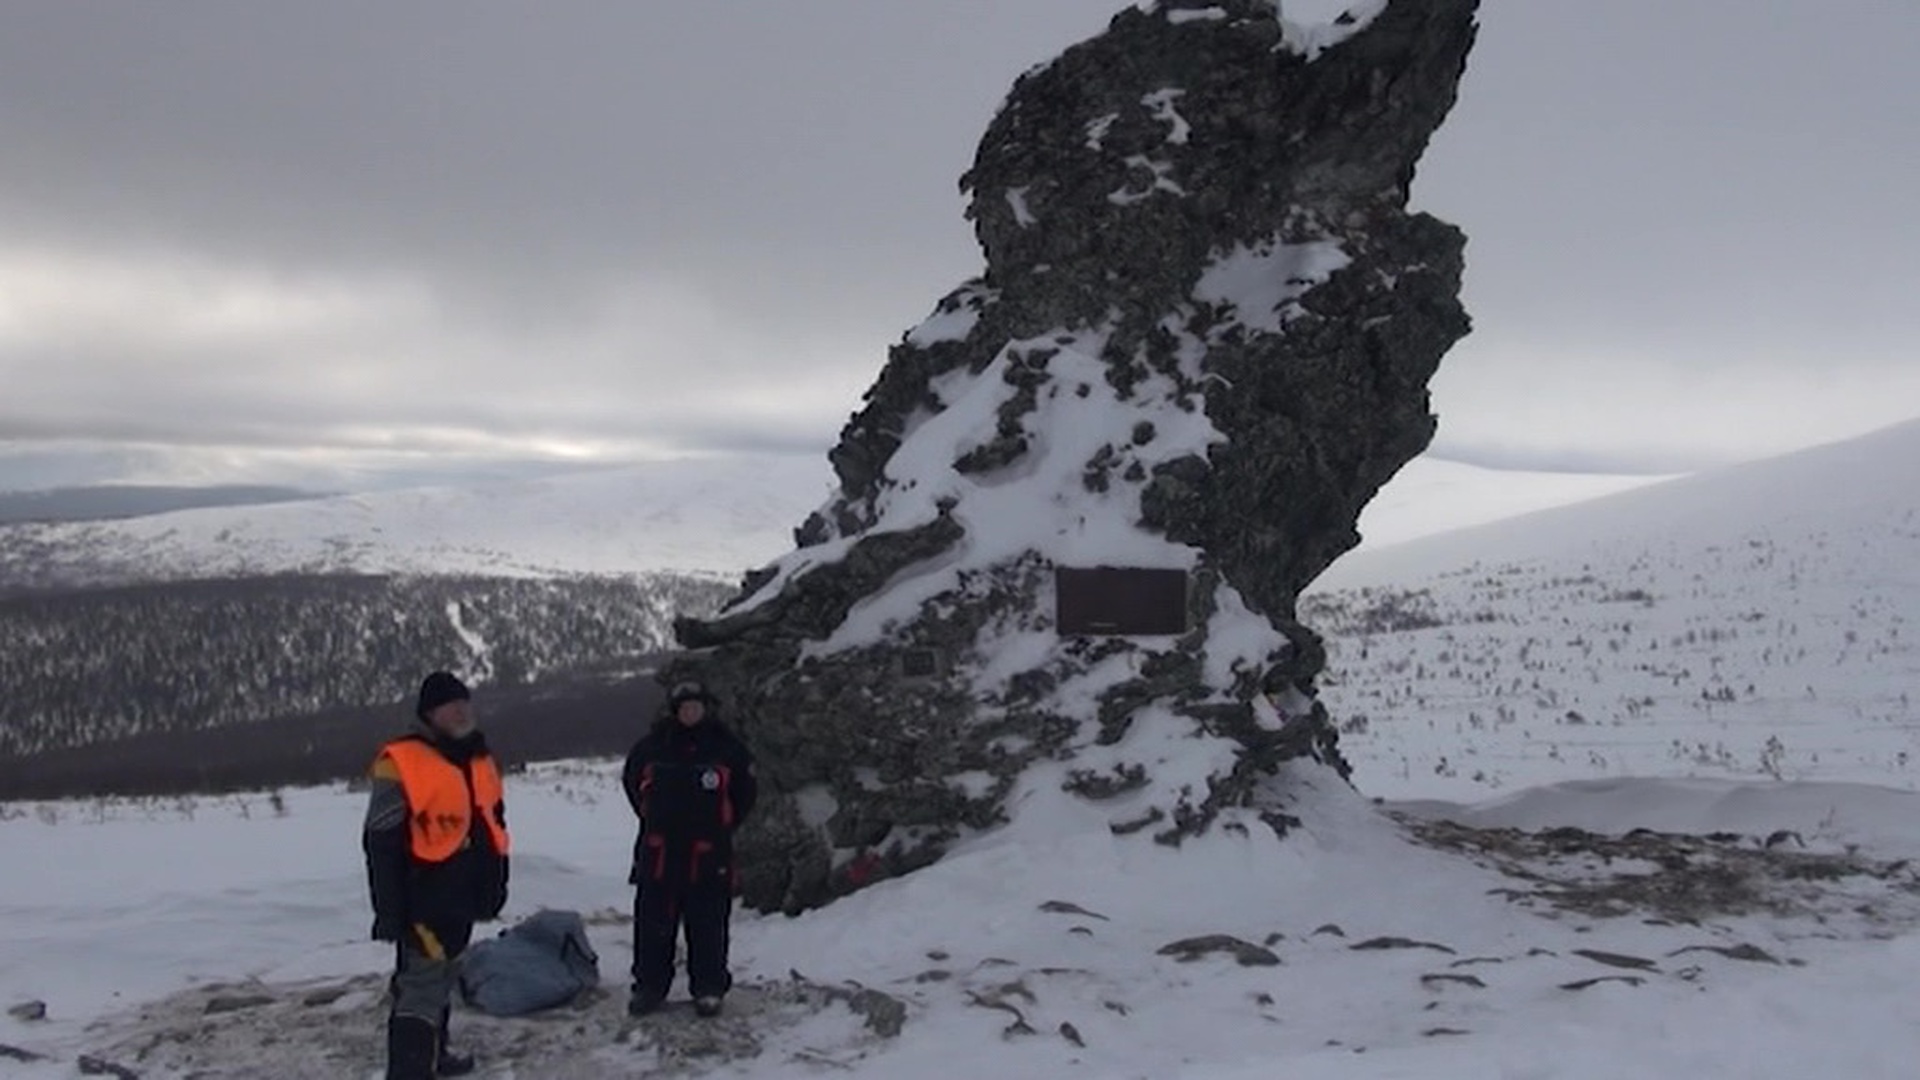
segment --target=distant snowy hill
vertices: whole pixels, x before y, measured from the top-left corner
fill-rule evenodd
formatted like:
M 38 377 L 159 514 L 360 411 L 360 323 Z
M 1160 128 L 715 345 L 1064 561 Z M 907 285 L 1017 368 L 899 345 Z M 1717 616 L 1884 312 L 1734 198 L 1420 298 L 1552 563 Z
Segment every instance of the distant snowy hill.
M 1302 618 L 1330 635 L 1331 659 L 1323 697 L 1350 729 L 1345 741 L 1363 789 L 1459 799 L 1550 778 L 1659 774 L 1837 779 L 1916 787 L 1920 711 L 1920 421 L 1860 438 L 1478 527 L 1350 555 L 1335 565 L 1304 600 Z
M 791 545 L 791 529 L 827 497 L 830 473 L 823 459 L 769 457 L 672 461 L 468 488 L 437 488 L 348 496 L 271 506 L 190 510 L 115 522 L 0 527 L 0 584 L 143 581 L 288 573 L 390 573 L 524 577 L 655 572 L 735 573 L 765 561 Z
M 57 488 L 24 492 L 0 491 L 0 524 L 43 522 L 48 523 L 121 519 L 205 507 L 234 507 L 289 502 L 322 497 L 322 493 L 293 488 L 258 485 L 177 486 L 161 485 L 106 484 L 94 486 Z
M 288 573 L 406 573 L 518 577 L 655 572 L 717 573 L 730 577 L 791 550 L 793 529 L 827 499 L 833 476 L 823 456 L 770 456 L 662 462 L 552 478 L 461 488 L 433 488 L 338 497 L 277 505 L 196 509 L 111 522 L 0 526 L 0 584 L 150 581 Z M 1359 525 L 1368 548 L 1644 485 L 1658 478 L 1502 471 L 1422 457 L 1409 464 L 1368 508 Z
M 759 461 L 683 462 L 465 489 L 430 489 L 262 506 L 196 509 L 119 521 L 0 528 L 0 686 L 0 759 L 139 737 L 190 736 L 245 721 L 313 719 L 387 707 L 408 693 L 425 669 L 447 667 L 493 689 L 591 687 L 673 647 L 673 619 L 709 613 L 733 590 L 738 572 L 788 544 L 791 527 L 824 498 L 824 465 L 770 457 Z M 310 738 L 287 753 L 316 753 Z M 89 775 L 119 785 L 129 777 Z
M 1425 455 L 1412 461 L 1364 508 L 1358 524 L 1364 551 L 1452 530 L 1470 527 L 1646 486 L 1670 478 L 1657 476 L 1525 471 L 1487 468 Z

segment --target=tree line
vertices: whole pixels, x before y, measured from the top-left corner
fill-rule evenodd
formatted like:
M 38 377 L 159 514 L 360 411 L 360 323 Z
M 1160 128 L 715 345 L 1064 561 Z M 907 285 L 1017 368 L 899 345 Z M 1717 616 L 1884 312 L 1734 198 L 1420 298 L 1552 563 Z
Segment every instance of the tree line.
M 295 575 L 151 584 L 0 596 L 0 759 L 113 741 L 346 709 L 376 708 L 408 700 L 426 670 L 446 667 L 498 688 L 525 687 L 583 673 L 615 673 L 672 646 L 673 617 L 711 613 L 733 590 L 732 584 L 681 574 L 549 579 L 325 575 Z

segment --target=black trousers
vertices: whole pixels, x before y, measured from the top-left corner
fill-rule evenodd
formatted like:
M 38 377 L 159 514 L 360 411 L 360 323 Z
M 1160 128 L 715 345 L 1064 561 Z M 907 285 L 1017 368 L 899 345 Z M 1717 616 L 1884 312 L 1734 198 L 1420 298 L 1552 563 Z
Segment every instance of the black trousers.
M 684 926 L 689 989 L 693 998 L 724 996 L 733 984 L 728 967 L 729 929 L 732 901 L 731 882 L 723 878 L 690 883 L 670 880 L 646 880 L 637 887 L 634 906 L 634 935 L 633 992 L 636 996 L 664 999 L 675 977 L 677 941 Z

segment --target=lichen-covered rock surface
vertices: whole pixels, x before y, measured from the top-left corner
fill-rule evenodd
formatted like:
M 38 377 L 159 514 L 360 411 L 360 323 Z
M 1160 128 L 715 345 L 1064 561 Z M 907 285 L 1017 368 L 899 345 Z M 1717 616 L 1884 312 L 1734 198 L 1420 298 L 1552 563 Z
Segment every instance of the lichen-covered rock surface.
M 714 619 L 681 624 L 681 642 L 694 651 L 666 676 L 703 675 L 760 757 L 766 811 L 742 833 L 742 888 L 750 906 L 793 911 L 935 860 L 955 842 L 1016 816 L 1033 784 L 1064 786 L 1107 815 L 1112 829 L 1178 844 L 1232 805 L 1261 805 L 1277 829 L 1288 819 L 1267 782 L 1280 761 L 1308 754 L 1342 768 L 1327 715 L 1311 697 L 1325 654 L 1294 613 L 1299 591 L 1356 542 L 1360 509 L 1434 434 L 1426 384 L 1469 322 L 1458 300 L 1464 238 L 1455 227 L 1406 208 L 1416 161 L 1453 102 L 1473 38 L 1476 0 L 1375 0 L 1324 26 L 1289 23 L 1269 0 L 1159 1 L 1120 11 L 1107 31 L 1019 78 L 961 182 L 987 265 L 901 340 L 831 454 L 840 491 L 797 531 L 798 550 L 750 576 L 740 596 Z M 1064 634 L 1056 621 L 1056 571 L 1104 567 L 1186 572 L 1186 632 L 1149 636 Z

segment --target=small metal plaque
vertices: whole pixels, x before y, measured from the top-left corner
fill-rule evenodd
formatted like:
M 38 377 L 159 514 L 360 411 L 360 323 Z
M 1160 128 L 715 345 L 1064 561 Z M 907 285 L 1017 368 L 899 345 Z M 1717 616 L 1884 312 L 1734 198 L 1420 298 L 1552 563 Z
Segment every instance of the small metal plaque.
M 1099 567 L 1095 568 L 1056 568 L 1056 627 L 1062 636 L 1151 636 L 1183 634 L 1188 630 L 1188 573 L 1183 570 Z
M 916 678 L 927 679 L 938 677 L 941 667 L 938 654 L 932 649 L 912 649 L 904 651 L 900 654 L 901 677 L 912 679 Z

